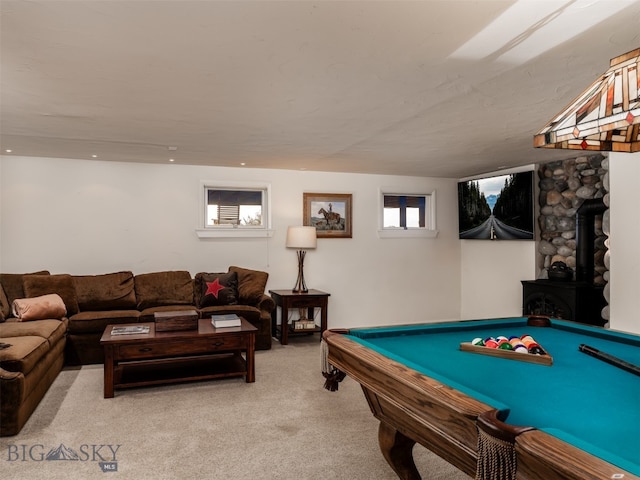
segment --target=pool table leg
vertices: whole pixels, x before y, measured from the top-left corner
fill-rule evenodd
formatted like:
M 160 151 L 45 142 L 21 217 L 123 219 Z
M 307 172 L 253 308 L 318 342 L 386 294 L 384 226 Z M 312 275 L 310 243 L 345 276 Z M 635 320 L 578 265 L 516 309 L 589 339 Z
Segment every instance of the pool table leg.
M 416 442 L 407 437 L 383 421 L 381 421 L 379 426 L 378 437 L 380 448 L 384 457 L 388 463 L 396 473 L 401 480 L 422 480 L 415 465 L 412 454 L 412 449 Z

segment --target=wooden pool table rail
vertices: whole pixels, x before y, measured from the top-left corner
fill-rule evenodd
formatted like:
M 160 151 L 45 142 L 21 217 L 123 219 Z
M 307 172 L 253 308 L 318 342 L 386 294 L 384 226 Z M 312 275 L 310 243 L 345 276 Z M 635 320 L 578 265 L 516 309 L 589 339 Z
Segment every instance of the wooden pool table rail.
M 552 436 L 532 428 L 511 426 L 501 421 L 500 413 L 490 406 L 384 356 L 348 338 L 343 330 L 338 331 L 326 330 L 323 336 L 329 347 L 328 361 L 360 384 L 373 414 L 380 422 L 378 437 L 379 445 L 384 457 L 399 477 L 404 480 L 421 480 L 412 456 L 412 447 L 419 443 L 470 476 L 475 477 L 477 464 L 478 438 L 477 428 L 481 428 L 495 436 L 504 435 L 509 442 L 515 440 L 517 459 L 517 478 L 523 480 L 583 480 L 587 478 L 636 480 L 640 478 L 625 472 L 623 477 L 616 477 L 622 470 Z
M 604 479 L 639 480 L 639 477 L 623 471 L 619 468 L 600 460 L 584 451 L 574 447 L 559 439 L 542 431 L 535 429 L 525 434 L 518 436 L 516 440 L 516 451 L 518 462 L 518 480 L 563 480 Z
M 400 478 L 407 480 L 420 479 L 411 454 L 411 449 L 416 442 L 424 446 L 473 477 L 476 471 L 476 450 L 477 446 L 476 417 L 491 408 L 490 407 L 430 378 L 420 374 L 371 350 L 344 336 L 328 330 L 323 335 L 329 346 L 329 362 L 360 383 L 373 415 L 381 422 L 379 429 L 379 444 L 385 458 Z

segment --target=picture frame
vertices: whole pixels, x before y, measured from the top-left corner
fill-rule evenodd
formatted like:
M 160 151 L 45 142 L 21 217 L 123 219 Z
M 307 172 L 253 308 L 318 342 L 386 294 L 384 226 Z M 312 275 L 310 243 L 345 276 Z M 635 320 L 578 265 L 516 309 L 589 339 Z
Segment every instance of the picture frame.
M 303 193 L 303 226 L 316 226 L 316 233 L 318 238 L 352 238 L 352 194 L 316 193 Z

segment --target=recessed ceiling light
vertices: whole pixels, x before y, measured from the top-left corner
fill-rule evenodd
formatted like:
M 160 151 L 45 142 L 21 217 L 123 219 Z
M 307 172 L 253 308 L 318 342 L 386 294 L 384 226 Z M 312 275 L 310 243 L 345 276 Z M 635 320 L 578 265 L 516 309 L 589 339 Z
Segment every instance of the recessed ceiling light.
M 171 151 L 177 151 L 178 147 L 176 146 L 168 146 L 168 150 Z
M 92 153 L 92 158 L 97 158 L 98 156 L 99 155 L 93 154 Z
M 247 163 L 244 162 L 240 163 L 241 166 L 245 166 L 246 164 Z
M 12 150 L 10 149 L 6 149 L 5 152 L 8 153 L 12 153 Z
M 172 158 L 171 159 L 170 157 L 169 162 L 173 162 L 176 160 Z

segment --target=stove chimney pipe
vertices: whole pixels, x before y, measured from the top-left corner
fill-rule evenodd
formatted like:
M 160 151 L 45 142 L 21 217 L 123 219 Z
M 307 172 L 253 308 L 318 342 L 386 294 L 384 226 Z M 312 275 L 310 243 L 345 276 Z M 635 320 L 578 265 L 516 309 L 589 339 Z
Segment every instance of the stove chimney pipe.
M 586 199 L 578 209 L 576 215 L 576 281 L 583 281 L 593 285 L 594 269 L 594 252 L 595 230 L 595 216 L 603 214 L 607 210 L 601 197 L 596 199 Z

